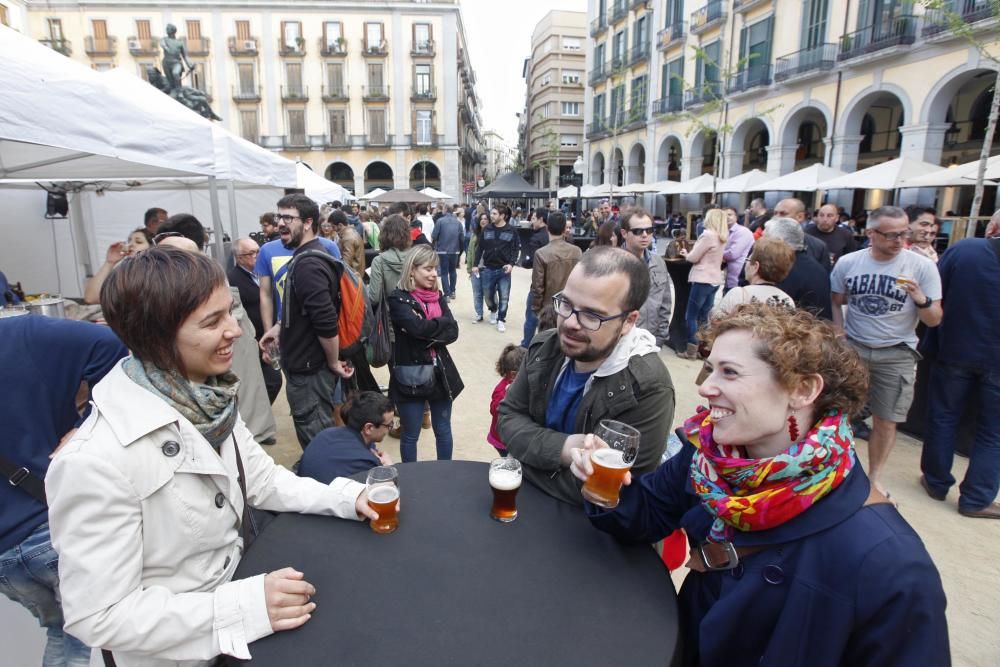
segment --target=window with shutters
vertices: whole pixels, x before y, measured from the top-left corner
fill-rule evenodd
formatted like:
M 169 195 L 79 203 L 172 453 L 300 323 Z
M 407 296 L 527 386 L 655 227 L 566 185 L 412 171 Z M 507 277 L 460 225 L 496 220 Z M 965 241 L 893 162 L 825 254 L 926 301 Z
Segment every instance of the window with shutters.
M 610 113 L 610 119 L 609 123 L 612 127 L 616 127 L 624 123 L 624 111 L 625 89 L 624 83 L 614 87 L 611 92 Z
M 347 144 L 347 133 L 346 110 L 342 109 L 329 109 L 327 113 L 329 125 L 330 141 L 330 145 L 342 146 Z
M 206 66 L 205 62 L 199 61 L 192 61 L 193 68 L 190 73 L 187 85 L 210 95 L 206 73 Z
M 46 20 L 49 34 L 49 39 L 53 41 L 63 41 L 63 32 L 61 19 L 55 19 L 51 18 Z
M 250 20 L 235 20 L 236 36 L 236 41 L 241 44 L 245 42 L 253 39 L 250 28 Z
M 287 113 L 288 131 L 288 135 L 287 139 L 289 144 L 295 146 L 303 146 L 307 145 L 305 120 L 305 110 L 299 109 L 289 109 Z
M 429 54 L 433 52 L 432 31 L 431 23 L 414 23 L 412 27 L 413 37 L 413 43 L 412 52 L 420 54 Z
M 418 64 L 414 66 L 414 85 L 415 93 L 419 96 L 425 97 L 430 95 L 432 90 L 432 73 L 430 64 Z
M 382 22 L 365 22 L 365 49 L 369 51 L 376 51 L 380 50 L 384 47 L 383 26 Z
M 283 21 L 281 25 L 282 45 L 283 50 L 287 52 L 298 53 L 302 52 L 304 47 L 304 42 L 302 36 L 302 31 L 301 22 L 295 21 Z
M 432 110 L 418 110 L 415 112 L 416 134 L 416 143 L 419 145 L 430 145 L 433 140 L 433 114 Z
M 580 139 L 579 135 L 573 135 L 562 134 L 560 137 L 560 147 L 578 147 Z
M 383 65 L 380 61 L 379 63 L 369 63 L 367 67 L 368 73 L 369 94 L 375 96 L 382 96 L 386 94 L 384 79 L 384 72 Z
M 302 72 L 302 66 L 300 62 L 290 62 L 285 64 L 286 86 L 286 90 L 289 96 L 299 97 L 303 97 Z
M 643 15 L 634 23 L 633 48 L 638 49 L 642 45 L 647 44 L 649 41 L 648 22 L 647 15 Z
M 573 85 L 580 84 L 582 80 L 583 72 L 580 70 L 562 70 L 562 83 L 568 85 Z
M 342 63 L 326 63 L 326 76 L 327 94 L 332 96 L 341 97 L 345 96 L 344 81 L 344 67 Z
M 606 45 L 603 43 L 599 43 L 594 50 L 594 69 L 598 70 L 605 66 L 606 52 Z
M 368 121 L 368 135 L 369 143 L 379 145 L 383 145 L 387 143 L 386 113 L 384 109 L 368 109 L 367 113 Z
M 575 51 L 580 51 L 583 45 L 583 41 L 579 38 L 573 37 L 562 37 L 562 47 L 564 50 Z
M 571 116 L 575 117 L 580 115 L 580 102 L 567 102 L 565 101 L 561 103 L 561 116 Z
M 253 63 L 237 63 L 237 69 L 239 84 L 239 93 L 243 96 L 252 96 L 257 94 L 257 89 L 255 73 L 255 68 Z
M 323 39 L 328 51 L 339 51 L 339 40 L 343 38 L 342 25 L 340 21 L 325 21 L 324 26 Z
M 744 75 L 744 84 L 749 85 L 756 85 L 767 82 L 771 56 L 771 49 L 773 17 L 769 17 L 751 25 L 743 27 L 740 34 L 740 70 Z
M 638 77 L 633 78 L 631 84 L 631 92 L 629 110 L 629 114 L 631 118 L 639 118 L 645 109 L 648 96 L 648 76 L 644 74 Z
M 829 4 L 828 0 L 803 0 L 801 39 L 801 49 L 810 49 L 824 43 L 826 39 Z
M 0 24 L 7 26 L 10 25 L 9 21 L 8 8 L 4 5 L 0 4 Z
M 255 143 L 259 143 L 260 139 L 258 124 L 258 113 L 256 109 L 240 110 L 240 129 L 241 137 L 246 140 Z
M 666 16 L 665 27 L 669 27 L 680 24 L 684 21 L 684 0 L 667 0 L 665 15 Z
M 602 93 L 594 96 L 593 109 L 593 119 L 594 123 L 599 124 L 603 122 L 606 104 L 606 95 Z
M 92 33 L 95 43 L 103 42 L 107 40 L 108 35 L 107 30 L 107 25 L 106 20 L 100 19 L 95 19 L 91 21 L 92 27 Z
M 152 38 L 150 20 L 139 19 L 135 21 L 136 27 L 137 38 L 141 40 L 151 40 Z
M 698 94 L 703 94 L 703 98 L 711 99 L 711 94 L 704 95 L 702 91 L 706 90 L 716 94 L 720 91 L 718 86 L 720 79 L 719 61 L 721 56 L 721 42 L 717 40 L 703 47 L 703 56 L 699 54 L 696 72 L 696 86 Z
M 680 57 L 668 62 L 663 65 L 661 85 L 661 97 L 667 100 L 668 108 L 662 108 L 658 110 L 662 112 L 679 110 L 683 96 L 684 86 L 684 58 Z
M 612 46 L 612 68 L 615 69 L 623 65 L 627 49 L 627 33 L 624 29 L 614 35 Z
M 201 38 L 200 20 L 186 20 L 186 37 L 190 40 L 200 40 Z

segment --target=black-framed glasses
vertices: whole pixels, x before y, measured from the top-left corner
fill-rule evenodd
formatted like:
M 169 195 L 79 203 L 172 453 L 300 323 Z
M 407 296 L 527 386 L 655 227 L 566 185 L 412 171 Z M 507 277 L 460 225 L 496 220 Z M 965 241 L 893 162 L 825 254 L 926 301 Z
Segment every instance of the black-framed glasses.
M 642 228 L 632 228 L 627 231 L 635 235 L 639 235 L 644 236 L 653 234 L 653 227 L 646 227 Z
M 300 220 L 304 219 L 297 215 L 292 215 L 276 213 L 274 215 L 274 219 L 276 223 L 284 222 L 285 224 L 289 223 L 293 220 Z
M 184 236 L 180 232 L 172 231 L 165 232 L 159 233 L 153 237 L 153 244 L 157 245 L 167 238 L 176 237 L 180 237 Z
M 880 235 L 889 241 L 894 241 L 902 239 L 908 236 L 910 232 L 894 232 L 886 233 L 876 228 L 874 228 L 871 230 Z
M 592 331 L 597 331 L 606 322 L 627 317 L 631 311 L 625 311 L 616 315 L 610 316 L 603 316 L 588 310 L 583 310 L 575 309 L 571 303 L 562 296 L 562 291 L 552 296 L 552 302 L 556 314 L 564 319 L 568 319 L 572 316 L 576 314 L 577 320 L 582 328 Z

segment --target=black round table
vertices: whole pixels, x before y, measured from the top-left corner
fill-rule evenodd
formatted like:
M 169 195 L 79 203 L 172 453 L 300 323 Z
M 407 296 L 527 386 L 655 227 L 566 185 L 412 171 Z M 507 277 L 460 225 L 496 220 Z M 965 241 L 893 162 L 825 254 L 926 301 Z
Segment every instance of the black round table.
M 235 575 L 238 579 L 292 565 L 317 588 L 313 618 L 299 629 L 277 633 L 251 644 L 252 667 L 331 664 L 342 665 L 580 665 L 603 664 L 670 665 L 679 653 L 676 596 L 666 568 L 649 545 L 624 545 L 592 527 L 581 509 L 556 501 L 525 482 L 517 497 L 519 516 L 512 524 L 501 524 L 488 517 L 492 498 L 485 463 L 452 461 L 398 464 L 401 493 L 400 527 L 390 535 L 375 535 L 365 523 L 315 516 L 283 514 L 270 523 L 247 552 Z

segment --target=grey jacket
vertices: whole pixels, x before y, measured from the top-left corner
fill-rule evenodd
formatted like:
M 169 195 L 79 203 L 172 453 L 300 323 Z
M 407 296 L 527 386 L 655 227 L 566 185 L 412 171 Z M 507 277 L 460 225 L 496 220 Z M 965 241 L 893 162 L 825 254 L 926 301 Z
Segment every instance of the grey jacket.
M 642 435 L 638 457 L 633 467 L 633 474 L 640 474 L 652 470 L 659 464 L 673 419 L 675 402 L 674 391 L 669 373 L 659 356 L 651 334 L 639 328 L 634 328 L 622 337 L 610 355 L 588 381 L 576 415 L 575 433 L 591 433 L 602 419 L 615 419 L 635 427 Z M 569 362 L 561 350 L 557 330 L 547 330 L 535 336 L 517 376 L 499 407 L 498 430 L 511 455 L 522 463 L 525 477 L 544 492 L 567 503 L 582 505 L 581 484 L 561 463 L 560 456 L 567 434 L 545 427 L 546 410 L 557 380 Z
M 438 254 L 460 254 L 464 248 L 464 229 L 462 225 L 454 215 L 447 214 L 440 217 L 435 224 L 432 234 L 432 243 Z
M 373 307 L 377 306 L 383 297 L 387 299 L 389 295 L 397 286 L 408 251 L 401 251 L 395 248 L 390 248 L 376 256 L 373 260 L 370 269 L 370 282 L 368 288 L 369 301 Z
M 672 308 L 671 281 L 663 257 L 645 249 L 645 259 L 650 272 L 651 285 L 649 295 L 639 311 L 641 313 L 635 325 L 652 333 L 658 346 L 664 345 L 669 339 L 669 328 Z

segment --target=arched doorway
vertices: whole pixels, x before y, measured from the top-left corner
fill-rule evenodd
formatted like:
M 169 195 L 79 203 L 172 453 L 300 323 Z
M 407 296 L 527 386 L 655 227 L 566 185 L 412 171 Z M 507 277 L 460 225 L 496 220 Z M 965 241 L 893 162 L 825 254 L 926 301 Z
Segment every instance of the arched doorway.
M 641 144 L 637 143 L 630 149 L 627 173 L 627 181 L 629 184 L 645 182 L 646 160 L 645 147 Z
M 988 71 L 967 81 L 959 90 L 949 106 L 945 121 L 950 126 L 945 134 L 942 161 L 943 166 L 966 163 L 979 158 L 985 137 L 994 91 L 995 73 Z M 1000 132 L 995 132 L 990 152 L 991 156 L 1000 153 Z
M 768 159 L 767 148 L 770 142 L 770 137 L 767 129 L 763 124 L 758 121 L 759 126 L 749 131 L 744 142 L 741 173 L 756 169 L 766 172 Z M 729 176 L 734 176 L 739 174 L 732 174 Z
M 656 174 L 656 181 L 672 180 L 673 181 L 680 181 L 680 163 L 682 156 L 682 147 L 678 138 L 674 136 L 669 136 L 661 143 L 657 153 Z
M 598 152 L 593 156 L 591 164 L 590 184 L 595 185 L 602 185 L 605 181 L 605 159 L 603 153 Z
M 410 171 L 409 178 L 410 187 L 414 189 L 422 189 L 425 187 L 431 187 L 440 191 L 441 185 L 441 177 L 439 169 L 434 163 L 425 160 L 416 163 Z
M 620 148 L 615 148 L 613 152 L 612 164 L 611 167 L 613 176 L 612 177 L 612 182 L 614 185 L 619 187 L 624 185 L 624 174 L 625 170 L 624 165 L 624 159 L 622 151 Z
M 804 106 L 792 112 L 787 116 L 777 138 L 783 147 L 794 146 L 795 150 L 793 157 L 783 156 L 781 174 L 802 169 L 817 163 L 825 163 L 826 151 L 825 139 L 828 134 L 829 126 L 825 109 L 814 106 Z
M 390 166 L 384 162 L 376 161 L 369 164 L 366 168 L 364 174 L 364 191 L 367 193 L 377 188 L 381 188 L 385 190 L 390 190 L 394 188 L 393 172 Z
M 355 189 L 354 172 L 352 168 L 347 163 L 341 162 L 333 162 L 325 169 L 325 178 L 341 186 L 353 194 Z
M 855 132 L 848 129 L 848 133 L 862 136 L 858 150 L 857 170 L 876 165 L 899 157 L 902 143 L 899 128 L 905 123 L 905 115 L 902 103 L 894 93 L 884 92 L 872 96 L 867 104 L 860 107 L 854 115 L 861 115 Z
M 717 149 L 717 137 L 714 133 L 709 136 L 705 137 L 702 142 L 702 166 L 700 174 L 692 174 L 692 178 L 702 174 L 713 174 L 715 171 L 715 164 Z

